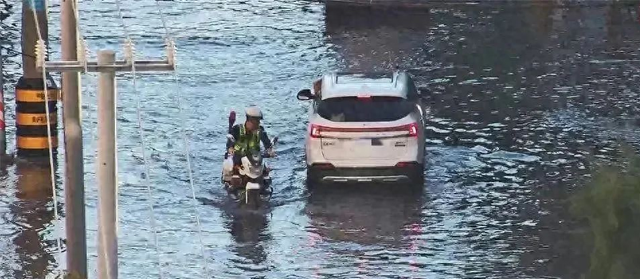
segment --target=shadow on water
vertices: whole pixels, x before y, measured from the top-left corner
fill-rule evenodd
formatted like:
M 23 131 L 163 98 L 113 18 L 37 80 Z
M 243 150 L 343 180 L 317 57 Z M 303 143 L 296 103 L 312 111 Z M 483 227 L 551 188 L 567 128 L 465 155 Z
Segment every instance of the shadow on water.
M 421 53 L 424 49 L 423 40 L 431 33 L 430 28 L 434 23 L 433 15 L 424 10 L 395 12 L 364 9 L 342 8 L 328 8 L 325 12 L 325 30 L 324 34 L 327 41 L 338 55 L 343 68 L 350 71 L 374 71 L 391 70 L 398 66 L 404 69 L 412 68 L 408 65 L 424 65 L 425 60 Z
M 375 9 L 343 7 L 327 6 L 325 10 L 325 35 L 336 34 L 347 31 L 354 30 L 363 30 L 381 28 L 385 27 L 400 31 L 405 29 L 412 30 L 418 30 L 427 27 L 432 24 L 431 17 L 428 10 L 407 10 L 397 11 L 393 9 L 389 9 L 379 10 Z

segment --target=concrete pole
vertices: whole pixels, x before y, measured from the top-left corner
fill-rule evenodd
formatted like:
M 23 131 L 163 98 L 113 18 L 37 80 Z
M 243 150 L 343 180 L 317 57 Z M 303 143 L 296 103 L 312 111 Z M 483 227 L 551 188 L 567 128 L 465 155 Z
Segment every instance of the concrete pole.
M 116 189 L 117 184 L 116 147 L 116 89 L 115 70 L 106 70 L 99 73 L 98 108 L 98 144 L 97 167 L 98 195 L 99 195 L 98 210 L 99 225 L 98 230 L 98 279 L 114 279 L 118 277 L 117 241 L 116 229 L 117 221 L 116 217 L 117 201 Z M 98 65 L 113 65 L 115 61 L 115 51 L 103 50 L 98 53 Z
M 67 252 L 67 264 L 69 273 L 78 275 L 82 278 L 87 278 L 87 258 L 85 216 L 85 200 L 82 131 L 80 116 L 80 73 L 75 71 L 64 71 L 62 75 L 62 91 L 64 134 L 65 154 L 65 197 Z M 77 61 L 77 49 L 78 37 L 76 26 L 77 21 L 73 8 L 75 4 L 77 8 L 77 0 L 62 0 L 61 7 L 61 44 L 63 61 Z
M 58 88 L 53 79 L 48 74 L 45 82 L 35 63 L 35 47 L 39 38 L 43 39 L 45 44 L 48 45 L 48 25 L 46 0 L 22 0 L 21 43 L 22 50 L 23 74 L 18 80 L 15 86 L 16 118 L 23 121 L 16 121 L 16 156 L 33 159 L 37 161 L 49 157 L 49 148 L 54 148 L 53 153 L 56 153 L 58 142 L 56 133 L 57 125 L 57 98 L 50 96 L 49 111 L 53 116 L 51 120 L 52 138 L 53 147 L 49 146 L 46 140 L 48 127 L 46 121 L 35 123 L 27 120 L 34 119 L 25 114 L 45 114 L 44 87 L 46 82 L 50 94 L 57 93 Z M 48 56 L 43 58 L 47 60 Z

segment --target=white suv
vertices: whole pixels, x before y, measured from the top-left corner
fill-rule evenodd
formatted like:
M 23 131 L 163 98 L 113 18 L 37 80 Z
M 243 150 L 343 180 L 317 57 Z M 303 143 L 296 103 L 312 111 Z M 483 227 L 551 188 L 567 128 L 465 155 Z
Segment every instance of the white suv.
M 309 115 L 309 123 L 306 136 L 306 146 L 307 178 L 309 186 L 322 182 L 409 182 L 420 183 L 424 180 L 425 144 L 425 110 L 414 82 L 406 72 L 400 71 L 388 73 L 330 73 L 315 81 L 312 89 L 304 89 L 297 93 L 298 100 L 312 100 Z

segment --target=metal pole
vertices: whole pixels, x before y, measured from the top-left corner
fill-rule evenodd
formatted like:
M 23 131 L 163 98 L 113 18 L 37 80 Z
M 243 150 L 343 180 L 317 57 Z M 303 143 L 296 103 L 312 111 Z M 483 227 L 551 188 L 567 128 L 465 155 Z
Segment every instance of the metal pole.
M 65 180 L 65 197 L 67 252 L 67 264 L 69 273 L 78 275 L 82 278 L 87 278 L 87 257 L 85 219 L 85 197 L 84 183 L 82 129 L 80 121 L 80 104 L 79 100 L 80 86 L 80 73 L 73 71 L 64 71 L 62 75 L 62 89 L 63 113 L 66 175 Z M 78 39 L 76 29 L 77 20 L 73 8 L 75 4 L 77 8 L 77 0 L 62 0 L 61 7 L 61 44 L 63 61 L 77 61 L 77 43 Z
M 104 71 L 99 74 L 98 105 L 98 144 L 97 167 L 98 193 L 99 197 L 98 208 L 98 216 L 99 220 L 98 231 L 98 278 L 103 279 L 117 278 L 118 268 L 117 252 L 116 217 L 117 202 L 116 195 L 117 176 L 116 155 L 116 124 L 115 120 L 116 90 L 115 70 L 111 71 Z M 115 63 L 115 51 L 103 50 L 98 53 L 98 64 L 109 65 Z

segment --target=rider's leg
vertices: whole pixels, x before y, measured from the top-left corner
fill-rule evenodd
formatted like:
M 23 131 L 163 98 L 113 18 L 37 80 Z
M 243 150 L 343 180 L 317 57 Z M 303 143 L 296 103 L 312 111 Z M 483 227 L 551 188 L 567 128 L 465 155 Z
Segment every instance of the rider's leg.
M 235 175 L 239 175 L 238 168 L 241 164 L 241 156 L 238 152 L 234 152 L 232 160 L 233 160 L 234 170 L 233 174 Z

